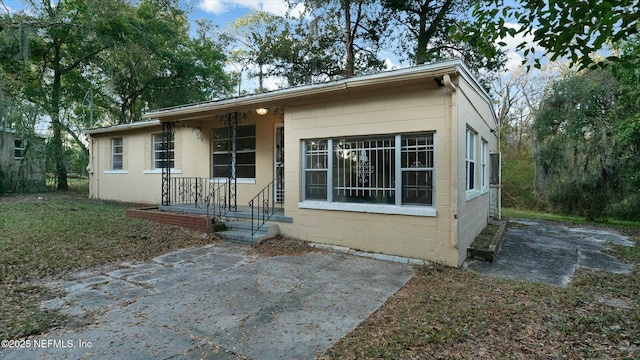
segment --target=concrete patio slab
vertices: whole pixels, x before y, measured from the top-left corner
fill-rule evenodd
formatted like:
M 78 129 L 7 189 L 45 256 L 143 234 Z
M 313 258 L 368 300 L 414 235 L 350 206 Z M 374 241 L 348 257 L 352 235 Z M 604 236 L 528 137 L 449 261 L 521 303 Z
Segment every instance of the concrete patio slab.
M 364 258 L 333 252 L 315 252 L 302 255 L 259 258 L 245 254 L 246 246 L 225 244 L 178 250 L 158 257 L 145 264 L 124 263 L 119 266 L 72 274 L 67 279 L 49 283 L 49 287 L 66 292 L 64 296 L 46 301 L 42 307 L 75 315 L 90 315 L 96 320 L 93 324 L 77 329 L 57 329 L 46 334 L 29 338 L 30 348 L 1 350 L 0 358 L 11 359 L 37 358 L 42 359 L 163 359 L 177 358 L 198 359 L 312 359 L 343 337 L 376 310 L 414 275 L 411 265 Z
M 567 286 L 576 270 L 582 268 L 625 274 L 632 270 L 632 265 L 623 263 L 611 256 L 602 252 L 611 244 L 633 247 L 634 243 L 625 236 L 612 231 L 579 227 L 570 227 L 552 223 L 512 219 L 501 245 L 496 254 L 492 263 L 475 260 L 468 260 L 463 266 L 468 270 L 485 275 L 517 280 L 533 281 L 562 286 Z

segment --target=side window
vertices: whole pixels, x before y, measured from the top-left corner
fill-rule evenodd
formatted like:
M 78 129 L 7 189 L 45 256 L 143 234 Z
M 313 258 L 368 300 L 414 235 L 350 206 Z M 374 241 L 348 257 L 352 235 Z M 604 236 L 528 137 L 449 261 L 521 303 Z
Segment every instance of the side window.
M 475 177 L 476 169 L 476 142 L 477 134 L 471 129 L 467 128 L 466 133 L 466 190 L 468 191 L 476 189 Z
M 23 158 L 25 149 L 23 141 L 19 139 L 15 139 L 14 142 L 14 159 L 19 160 Z
M 123 157 L 124 151 L 123 144 L 123 140 L 122 136 L 117 138 L 111 138 L 111 152 L 112 156 L 111 163 L 111 170 L 123 170 Z

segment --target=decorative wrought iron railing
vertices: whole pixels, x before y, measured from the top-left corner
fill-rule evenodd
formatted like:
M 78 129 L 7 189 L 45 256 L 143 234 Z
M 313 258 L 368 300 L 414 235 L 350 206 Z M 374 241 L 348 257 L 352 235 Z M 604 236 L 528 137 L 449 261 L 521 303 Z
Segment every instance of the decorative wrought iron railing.
M 277 202 L 274 189 L 275 179 L 274 179 L 249 201 L 249 206 L 251 209 L 251 232 L 253 236 L 274 214 L 276 210 L 283 211 L 283 202 Z M 276 204 L 278 204 L 278 208 L 276 208 Z
M 208 178 L 188 177 L 172 177 L 170 191 L 170 205 L 192 206 L 197 209 L 203 209 L 207 211 L 207 214 L 215 216 L 223 216 L 228 212 L 227 195 L 227 188 L 228 184 L 225 182 L 215 182 Z

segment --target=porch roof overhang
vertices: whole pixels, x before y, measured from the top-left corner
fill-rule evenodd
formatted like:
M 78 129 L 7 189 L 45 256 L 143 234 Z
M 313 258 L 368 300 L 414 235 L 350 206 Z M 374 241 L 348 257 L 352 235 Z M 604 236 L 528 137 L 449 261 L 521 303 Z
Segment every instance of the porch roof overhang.
M 83 133 L 91 135 L 95 134 L 117 132 L 150 127 L 157 126 L 161 124 L 159 120 L 155 119 L 154 120 L 150 120 L 118 125 L 106 127 L 90 129 L 84 131 Z
M 343 98 L 347 94 L 356 94 L 396 86 L 400 86 L 424 83 L 445 75 L 455 75 L 464 77 L 488 103 L 493 110 L 491 99 L 482 86 L 478 83 L 464 63 L 458 59 L 442 62 L 366 75 L 324 83 L 300 86 L 251 95 L 204 102 L 156 110 L 143 114 L 143 118 L 166 122 L 204 119 L 214 114 L 249 111 L 258 108 L 277 108 L 310 103 L 315 103 L 324 98 L 339 97 Z

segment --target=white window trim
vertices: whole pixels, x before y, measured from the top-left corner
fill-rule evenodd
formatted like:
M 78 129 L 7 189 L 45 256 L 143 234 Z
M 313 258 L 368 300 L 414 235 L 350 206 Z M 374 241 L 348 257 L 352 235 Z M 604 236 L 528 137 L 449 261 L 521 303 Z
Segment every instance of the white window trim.
M 466 191 L 465 196 L 465 200 L 468 201 L 472 200 L 478 197 L 482 194 L 480 190 L 474 189 L 472 190 L 470 190 Z
M 145 170 L 142 172 L 145 174 L 162 174 L 162 168 L 155 168 L 157 169 Z M 177 169 L 171 168 L 170 171 L 171 174 L 182 174 L 182 170 L 181 169 Z
M 155 137 L 160 135 L 161 139 L 161 143 L 163 140 L 164 142 L 163 133 L 154 133 L 156 134 L 152 134 L 151 145 L 151 162 L 152 171 L 158 170 L 162 173 L 162 167 L 158 168 L 156 166 L 156 155 L 155 144 L 156 144 Z M 173 134 L 173 137 L 174 149 L 168 152 L 173 154 L 173 158 L 174 166 L 176 161 L 175 156 L 175 134 Z M 145 170 L 145 173 L 147 173 L 148 170 Z
M 254 184 L 256 183 L 256 179 L 254 178 L 237 178 L 236 181 L 239 184 Z M 220 183 L 227 183 L 229 179 L 227 178 L 218 177 L 214 178 L 211 178 L 210 181 L 211 184 Z
M 477 137 L 478 135 L 472 128 L 466 127 L 465 138 L 465 181 L 466 199 L 467 201 L 472 199 L 480 195 L 480 191 L 478 190 L 477 177 Z M 473 174 L 473 188 L 469 188 L 468 165 L 471 161 L 474 165 Z M 470 158 L 469 143 L 472 135 L 473 137 L 473 149 L 472 153 L 474 158 Z
M 254 161 L 253 166 L 257 178 L 257 154 L 257 138 L 258 140 L 257 131 L 257 124 L 247 124 L 245 125 L 238 125 L 238 127 L 243 126 L 254 126 L 255 130 L 254 129 L 255 148 L 252 150 L 236 150 L 236 154 L 243 153 L 254 153 Z M 242 184 L 256 184 L 255 176 L 254 178 L 237 178 L 237 183 Z M 224 153 L 228 153 L 227 151 L 223 151 L 217 152 L 212 150 L 210 156 L 211 175 L 213 175 L 214 164 L 213 163 L 213 156 L 217 153 L 223 154 Z M 228 177 L 213 177 L 210 179 L 221 180 L 218 182 L 223 182 L 222 179 L 226 183 Z M 214 141 L 213 134 L 216 129 L 215 127 L 211 132 L 211 141 L 212 147 Z
M 102 172 L 105 174 L 128 174 L 128 170 L 106 170 Z
M 481 194 L 486 194 L 489 190 L 489 185 L 488 162 L 488 142 L 483 138 L 481 138 L 481 167 L 480 165 L 481 172 Z
M 433 185 L 433 204 L 424 206 L 416 205 L 400 205 L 401 197 L 396 197 L 396 204 L 365 204 L 359 203 L 337 202 L 333 202 L 333 178 L 328 172 L 327 177 L 327 188 L 328 186 L 327 200 L 303 200 L 298 203 L 298 208 L 305 209 L 330 210 L 385 214 L 391 214 L 415 216 L 433 217 L 437 217 L 436 204 L 436 195 L 435 182 Z M 301 187 L 302 194 L 304 197 L 305 181 L 304 170 L 306 167 L 306 150 L 305 141 L 302 141 L 301 148 L 303 154 L 301 168 Z M 327 142 L 328 156 L 327 171 L 333 168 L 333 138 L 327 138 Z M 401 161 L 401 151 L 396 151 L 396 162 L 395 175 L 396 179 L 401 179 L 403 168 L 400 167 Z M 433 175 L 434 183 L 436 178 L 436 160 L 435 151 L 437 143 L 437 134 L 434 132 L 430 132 L 433 137 L 434 164 L 431 170 Z M 401 137 L 408 134 L 403 133 L 394 135 L 396 144 L 401 148 Z M 401 192 L 401 185 L 396 181 L 396 193 Z
M 25 144 L 25 143 L 23 140 L 19 139 L 14 139 L 14 152 L 13 150 L 15 160 L 20 160 L 24 158 Z M 15 155 L 15 151 L 19 149 L 21 156 L 17 157 Z M 19 141 L 21 146 L 15 146 L 15 145 L 17 141 Z
M 124 170 L 124 138 L 122 137 L 117 137 L 115 138 L 111 138 L 111 171 L 117 171 L 113 173 L 116 173 L 119 171 Z M 114 166 L 114 158 L 116 155 L 120 155 L 122 159 L 121 162 L 121 168 L 119 169 L 115 169 Z M 120 147 L 122 152 L 118 153 L 115 152 L 115 141 L 116 139 L 120 139 L 121 143 Z
M 331 210 L 336 211 L 344 211 L 370 213 L 385 214 L 391 214 L 415 216 L 420 216 L 433 217 L 437 216 L 437 212 L 435 208 L 431 206 L 424 206 L 404 205 L 400 206 L 383 204 L 366 204 L 354 203 L 332 202 L 313 200 L 306 200 L 298 203 L 298 208 L 303 209 Z

